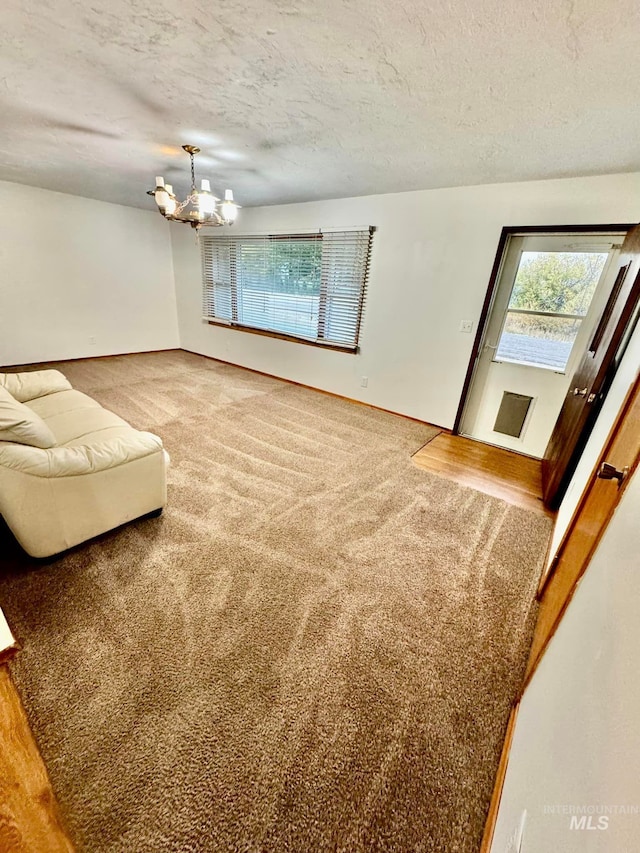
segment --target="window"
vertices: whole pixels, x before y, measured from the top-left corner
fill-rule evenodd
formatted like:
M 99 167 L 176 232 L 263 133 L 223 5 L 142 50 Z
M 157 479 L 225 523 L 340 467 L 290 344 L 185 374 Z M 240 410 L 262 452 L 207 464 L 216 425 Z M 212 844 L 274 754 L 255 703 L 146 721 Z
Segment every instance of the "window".
M 255 236 L 250 235 L 201 237 L 202 254 L 204 319 L 244 329 L 264 331 L 295 339 L 356 352 L 365 293 L 373 228 L 296 234 Z
M 548 368 L 564 372 L 581 325 L 587 314 L 592 298 L 608 257 L 608 252 L 558 252 L 524 251 L 522 253 L 494 360 Z

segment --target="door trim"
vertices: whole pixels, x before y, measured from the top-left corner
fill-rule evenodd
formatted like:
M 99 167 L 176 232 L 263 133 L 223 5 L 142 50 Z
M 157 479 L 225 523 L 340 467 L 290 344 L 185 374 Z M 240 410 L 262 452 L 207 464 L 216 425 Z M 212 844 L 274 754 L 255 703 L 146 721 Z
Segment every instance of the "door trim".
M 509 238 L 516 235 L 548 234 L 560 234 L 567 233 L 584 234 L 608 232 L 628 232 L 636 223 L 612 223 L 596 225 L 561 225 L 527 226 L 504 226 L 501 231 L 487 289 L 478 321 L 476 333 L 467 369 L 460 399 L 452 431 L 452 435 L 459 435 L 464 411 L 469 395 L 493 302 L 506 248 Z

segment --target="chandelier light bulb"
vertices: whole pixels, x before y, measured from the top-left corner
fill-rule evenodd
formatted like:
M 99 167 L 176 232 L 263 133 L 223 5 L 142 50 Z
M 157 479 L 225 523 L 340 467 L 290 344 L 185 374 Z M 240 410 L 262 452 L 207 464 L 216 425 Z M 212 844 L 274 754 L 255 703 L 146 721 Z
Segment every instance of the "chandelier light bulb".
M 233 199 L 233 191 L 230 189 L 225 189 L 225 199 L 221 207 L 222 216 L 225 221 L 230 224 L 234 222 L 237 216 L 238 210 L 238 205 L 236 205 Z
M 216 198 L 207 190 L 202 189 L 197 195 L 199 211 L 205 217 L 210 217 L 215 213 L 216 207 Z M 209 181 L 205 181 L 208 185 Z
M 163 177 L 161 176 L 156 177 L 156 187 L 154 193 L 155 200 L 162 215 L 166 215 L 167 206 L 169 202 L 169 196 L 166 190 Z

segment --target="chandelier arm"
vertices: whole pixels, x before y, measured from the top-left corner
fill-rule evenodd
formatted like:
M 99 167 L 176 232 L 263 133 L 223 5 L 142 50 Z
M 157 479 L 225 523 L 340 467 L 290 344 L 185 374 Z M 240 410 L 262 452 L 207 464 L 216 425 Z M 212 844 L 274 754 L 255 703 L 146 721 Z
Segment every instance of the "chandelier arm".
M 179 204 L 173 214 L 173 218 L 178 218 L 179 214 L 187 207 L 190 202 L 195 201 L 195 194 L 191 192 L 187 197 L 181 204 Z M 185 221 L 191 221 L 190 219 Z

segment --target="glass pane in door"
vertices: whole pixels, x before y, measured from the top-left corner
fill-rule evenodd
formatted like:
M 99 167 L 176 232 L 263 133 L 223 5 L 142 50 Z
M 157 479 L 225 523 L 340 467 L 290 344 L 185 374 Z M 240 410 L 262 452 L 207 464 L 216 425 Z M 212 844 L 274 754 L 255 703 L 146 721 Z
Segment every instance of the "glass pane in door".
M 582 320 L 586 315 L 608 256 L 608 252 L 522 252 L 494 360 L 511 362 L 561 371 L 565 369 Z

